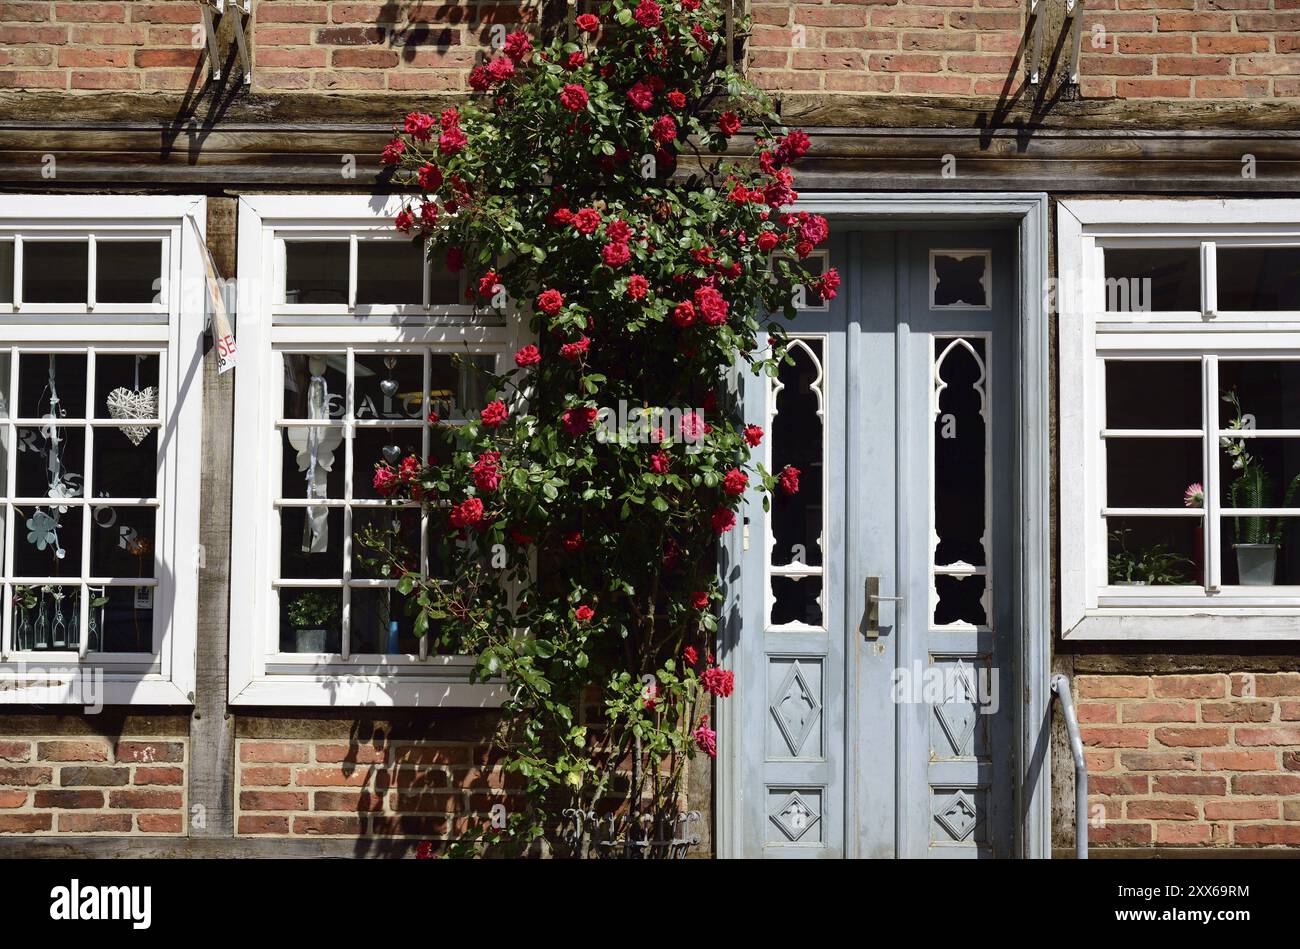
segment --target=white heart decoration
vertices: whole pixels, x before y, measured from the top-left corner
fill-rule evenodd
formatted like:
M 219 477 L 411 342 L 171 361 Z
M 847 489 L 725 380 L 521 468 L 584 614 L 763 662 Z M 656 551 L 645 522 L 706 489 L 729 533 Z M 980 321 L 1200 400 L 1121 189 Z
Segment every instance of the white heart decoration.
M 106 406 L 111 419 L 156 419 L 158 415 L 158 389 L 152 385 L 138 391 L 120 387 L 111 390 L 106 399 Z M 149 433 L 150 427 L 124 425 L 118 427 L 134 446 L 138 446 Z

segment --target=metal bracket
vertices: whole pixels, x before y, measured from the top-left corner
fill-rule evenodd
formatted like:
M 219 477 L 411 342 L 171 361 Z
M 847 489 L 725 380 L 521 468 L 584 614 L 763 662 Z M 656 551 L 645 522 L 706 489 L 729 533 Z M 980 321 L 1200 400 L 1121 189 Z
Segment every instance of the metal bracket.
M 1067 79 L 1068 85 L 1077 85 L 1079 81 L 1079 67 L 1082 32 L 1082 12 L 1085 0 L 1065 0 L 1065 27 L 1071 48 Z M 1033 22 L 1029 43 L 1030 53 L 1030 68 L 1029 83 L 1037 86 L 1041 79 L 1041 68 L 1043 41 L 1043 36 L 1046 31 L 1046 19 L 1043 0 L 1029 0 L 1029 17 Z
M 217 40 L 217 33 L 220 23 L 228 8 L 238 16 L 234 31 L 243 84 L 251 86 L 252 68 L 249 32 L 254 0 L 202 0 L 200 7 L 210 64 L 211 79 L 215 81 L 222 78 L 221 66 L 222 60 Z

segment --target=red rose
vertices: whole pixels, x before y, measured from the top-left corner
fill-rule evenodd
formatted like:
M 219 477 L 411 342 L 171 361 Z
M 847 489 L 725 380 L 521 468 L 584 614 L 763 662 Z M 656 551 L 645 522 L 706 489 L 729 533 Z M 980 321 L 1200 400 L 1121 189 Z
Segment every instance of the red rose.
M 516 62 L 522 59 L 532 47 L 531 39 L 526 32 L 519 30 L 508 35 L 505 40 L 503 50 L 508 57 Z
M 578 341 L 564 344 L 560 348 L 560 356 L 569 360 L 577 360 L 589 350 L 590 342 L 589 338 L 584 335 Z
M 652 454 L 650 458 L 650 469 L 653 473 L 660 474 L 667 473 L 671 462 L 670 456 L 665 452 L 661 450 Z
M 601 252 L 604 262 L 613 269 L 626 264 L 630 259 L 630 249 L 628 243 L 608 243 L 603 247 Z
M 598 413 L 595 408 L 587 407 L 578 407 L 564 412 L 562 416 L 562 422 L 569 435 L 576 436 L 584 434 L 590 430 L 596 419 Z
M 730 531 L 735 525 L 736 518 L 734 512 L 724 507 L 718 507 L 711 516 L 711 524 L 714 531 L 719 535 Z
M 730 137 L 736 134 L 741 128 L 742 123 L 740 117 L 734 112 L 728 111 L 723 113 L 719 118 L 719 127 L 724 136 Z
M 691 326 L 695 321 L 696 316 L 694 305 L 689 301 L 685 301 L 676 305 L 673 310 L 671 318 L 673 325 L 682 328 Z
M 439 123 L 444 130 L 459 126 L 460 117 L 458 111 L 455 107 L 449 107 L 442 110 L 440 114 Z
M 491 80 L 486 67 L 479 65 L 472 69 L 469 76 L 468 83 L 474 91 L 483 92 L 487 90 L 491 84 Z
M 509 532 L 512 540 L 519 546 L 528 546 L 534 542 L 534 538 L 516 527 L 511 527 Z
M 673 90 L 666 94 L 666 99 L 671 107 L 675 109 L 682 109 L 686 104 L 686 98 L 685 94 L 678 90 Z
M 409 208 L 403 208 L 396 216 L 394 220 L 394 225 L 396 229 L 403 233 L 409 233 L 415 222 L 414 216 Z
M 556 289 L 548 289 L 539 295 L 536 301 L 539 309 L 549 315 L 553 315 L 558 312 L 563 308 L 565 302 L 563 297 Z
M 747 425 L 744 431 L 744 436 L 747 443 L 752 447 L 757 447 L 761 442 L 764 435 L 763 429 L 756 425 Z
M 498 399 L 491 402 L 481 411 L 480 418 L 484 426 L 490 428 L 495 428 L 501 425 L 508 417 L 508 411 L 503 401 Z
M 451 508 L 449 519 L 452 526 L 460 529 L 478 526 L 484 520 L 484 507 L 481 499 L 473 497 Z
M 589 13 L 579 15 L 576 19 L 576 24 L 581 31 L 589 33 L 596 33 L 600 26 L 600 21 L 599 16 Z
M 814 247 L 810 242 L 804 241 L 800 241 L 795 246 L 795 253 L 801 260 L 807 257 L 814 252 Z
M 829 301 L 835 298 L 841 281 L 840 275 L 835 268 L 831 268 L 817 281 L 816 290 L 819 295 L 824 299 Z
M 381 163 L 387 165 L 394 165 L 399 163 L 401 156 L 405 151 L 405 144 L 400 138 L 395 138 L 386 145 L 381 158 Z
M 587 235 L 594 233 L 601 223 L 601 217 L 598 211 L 592 208 L 583 208 L 573 215 L 573 223 L 576 230 Z
M 628 279 L 627 288 L 627 295 L 633 299 L 638 300 L 644 299 L 648 291 L 648 283 L 644 277 L 640 275 L 634 275 Z
M 565 64 L 565 68 L 571 71 L 581 68 L 585 63 L 585 52 L 577 51 L 570 54 L 567 59 Z
M 652 107 L 654 95 L 652 88 L 643 80 L 639 80 L 628 90 L 627 98 L 635 108 L 643 112 Z
M 724 493 L 731 496 L 738 496 L 744 493 L 748 485 L 748 475 L 736 468 L 733 468 L 725 474 L 722 483 Z
M 576 84 L 567 84 L 563 87 L 560 97 L 561 104 L 568 110 L 576 112 L 585 109 L 588 103 L 588 93 L 582 85 Z
M 475 485 L 482 492 L 494 492 L 498 487 L 501 480 L 501 475 L 498 465 L 500 457 L 500 452 L 483 452 L 472 468 L 472 474 Z
M 480 296 L 489 297 L 493 295 L 499 285 L 499 278 L 495 271 L 490 270 L 480 278 L 478 285 L 478 292 Z
M 467 143 L 467 137 L 459 127 L 452 127 L 444 131 L 439 138 L 438 148 L 441 154 L 449 156 L 457 153 L 463 149 Z
M 781 146 L 791 158 L 796 159 L 806 154 L 810 146 L 810 140 L 807 134 L 801 130 L 796 129 L 789 132 L 781 142 Z
M 782 471 L 779 476 L 779 484 L 782 491 L 787 495 L 792 496 L 798 493 L 799 489 L 799 482 L 800 470 L 793 466 L 787 465 Z
M 427 113 L 411 112 L 405 117 L 404 126 L 404 131 L 419 141 L 426 141 L 430 139 L 434 121 L 433 117 Z
M 625 221 L 615 218 L 608 223 L 605 228 L 605 235 L 607 239 L 613 242 L 627 242 L 631 236 L 631 227 Z
M 705 286 L 695 292 L 695 303 L 701 313 L 703 321 L 708 325 L 715 326 L 725 323 L 728 317 L 729 305 L 717 289 Z
M 575 618 L 580 622 L 585 623 L 594 618 L 595 614 L 594 609 L 587 605 L 581 605 L 575 609 Z
M 446 265 L 448 270 L 452 272 L 458 272 L 462 269 L 464 256 L 462 250 L 458 248 L 451 248 L 446 255 Z
M 504 57 L 498 57 L 489 62 L 487 68 L 488 76 L 493 82 L 500 83 L 507 81 L 515 74 L 515 64 L 511 59 Z
M 385 463 L 380 463 L 376 467 L 372 483 L 373 488 L 379 496 L 386 498 L 392 497 L 401 485 L 398 474 Z
M 540 352 L 537 346 L 532 343 L 523 347 L 517 351 L 514 358 L 518 367 L 523 368 L 539 363 L 541 360 Z
M 769 252 L 775 248 L 779 242 L 779 238 L 774 231 L 765 230 L 759 233 L 757 240 L 757 245 L 762 252 Z
M 433 191 L 438 189 L 443 183 L 443 173 L 437 166 L 430 164 L 423 164 L 417 172 L 418 181 L 421 188 L 426 191 Z
M 585 543 L 581 531 L 575 530 L 565 535 L 562 541 L 565 550 L 570 553 L 574 553 L 583 548 Z
M 734 672 L 713 666 L 706 669 L 702 675 L 703 685 L 706 692 L 719 697 L 727 697 L 731 695 L 734 689 Z
M 662 21 L 662 9 L 655 0 L 642 0 L 633 13 L 635 21 L 644 28 L 651 29 L 659 26 Z
M 706 609 L 710 601 L 709 593 L 702 591 L 697 591 L 692 596 L 692 606 L 697 609 Z M 694 665 L 698 660 L 698 655 L 693 647 L 687 646 L 684 657 L 690 665 Z
M 664 115 L 655 120 L 652 130 L 652 138 L 661 145 L 665 145 L 675 140 L 677 136 L 677 124 L 671 115 Z

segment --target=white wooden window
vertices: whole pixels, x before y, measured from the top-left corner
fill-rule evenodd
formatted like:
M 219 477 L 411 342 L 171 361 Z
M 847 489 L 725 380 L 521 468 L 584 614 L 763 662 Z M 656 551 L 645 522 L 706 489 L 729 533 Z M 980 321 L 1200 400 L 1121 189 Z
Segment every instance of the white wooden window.
M 376 462 L 432 452 L 431 410 L 454 425 L 477 413 L 487 394 L 480 368 L 497 372 L 518 345 L 514 323 L 465 303 L 464 277 L 425 259 L 422 246 L 392 228 L 398 198 L 311 195 L 241 198 L 239 245 L 239 365 L 236 394 L 230 696 L 235 704 L 346 705 L 495 705 L 502 699 L 495 686 L 469 684 L 471 657 L 438 654 L 427 638 L 413 636 L 413 618 L 396 586 L 367 563 L 375 554 L 362 542 L 368 528 L 395 526 L 410 565 L 437 577 L 438 565 L 429 561 L 431 522 L 417 504 L 399 505 L 380 498 L 371 484 Z
M 0 703 L 177 705 L 193 702 L 198 543 L 204 301 L 202 249 L 205 203 L 201 197 L 51 196 L 0 196 L 0 531 L 3 604 L 0 631 Z
M 1080 200 L 1061 203 L 1058 221 L 1060 279 L 1054 288 L 1060 311 L 1060 540 L 1063 632 L 1069 638 L 1142 639 L 1300 639 L 1300 200 Z

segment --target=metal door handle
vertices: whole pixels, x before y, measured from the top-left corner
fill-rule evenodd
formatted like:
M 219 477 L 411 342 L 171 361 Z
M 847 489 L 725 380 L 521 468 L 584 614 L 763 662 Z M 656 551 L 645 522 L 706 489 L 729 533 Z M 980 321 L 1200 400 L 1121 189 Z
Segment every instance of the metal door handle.
M 871 640 L 878 639 L 880 635 L 879 616 L 879 603 L 883 601 L 901 603 L 905 598 L 900 595 L 891 596 L 879 594 L 880 578 L 876 576 L 867 576 L 865 582 L 866 610 L 864 634 L 865 638 Z

